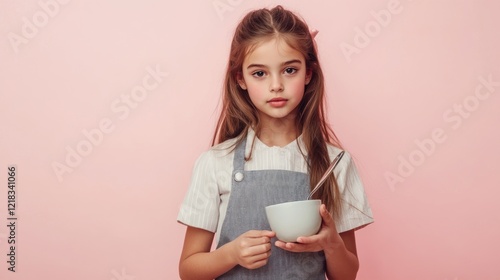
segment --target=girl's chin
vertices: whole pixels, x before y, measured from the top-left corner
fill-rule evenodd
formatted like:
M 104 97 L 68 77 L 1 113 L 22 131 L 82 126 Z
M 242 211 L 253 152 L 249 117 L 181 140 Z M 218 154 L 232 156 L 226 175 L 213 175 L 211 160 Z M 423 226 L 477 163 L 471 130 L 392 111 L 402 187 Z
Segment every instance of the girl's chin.
M 262 122 L 269 121 L 292 121 L 294 122 L 297 115 L 295 112 L 285 113 L 284 112 L 280 114 L 281 113 L 262 113 L 261 111 L 260 116 L 260 118 Z

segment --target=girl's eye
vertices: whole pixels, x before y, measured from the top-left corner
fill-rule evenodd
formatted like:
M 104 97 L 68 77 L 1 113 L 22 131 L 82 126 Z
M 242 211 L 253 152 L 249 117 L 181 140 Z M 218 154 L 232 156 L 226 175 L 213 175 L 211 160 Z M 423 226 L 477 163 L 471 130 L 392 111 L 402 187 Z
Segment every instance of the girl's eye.
M 256 77 L 263 77 L 265 73 L 262 71 L 257 71 L 252 74 L 252 75 Z
M 293 73 L 297 72 L 297 69 L 293 68 L 286 68 L 285 71 L 286 74 L 295 74 Z

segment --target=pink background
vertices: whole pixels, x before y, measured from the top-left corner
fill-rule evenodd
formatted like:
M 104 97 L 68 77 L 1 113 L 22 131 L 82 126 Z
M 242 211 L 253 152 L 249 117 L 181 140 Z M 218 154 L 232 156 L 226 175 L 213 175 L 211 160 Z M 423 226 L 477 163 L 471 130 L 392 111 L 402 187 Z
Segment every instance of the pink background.
M 274 6 L 279 1 L 243 1 L 239 0 L 195 1 L 24 1 L 2 0 L 0 6 L 0 273 L 0 279 L 63 279 L 142 280 L 177 279 L 177 266 L 185 228 L 176 222 L 177 211 L 186 191 L 194 161 L 201 152 L 208 149 L 218 111 L 217 107 L 232 32 L 239 19 L 251 9 Z M 378 0 L 373 1 L 284 1 L 285 6 L 301 14 L 311 26 L 320 30 L 317 40 L 327 84 L 330 120 L 341 140 L 357 161 L 376 220 L 374 224 L 358 232 L 357 239 L 361 266 L 358 279 L 500 279 L 500 258 L 499 177 L 500 40 L 498 34 L 500 4 L 495 1 L 438 1 Z M 11 164 L 17 164 L 17 273 L 7 272 L 7 167 Z M 54 163 L 66 166 L 59 179 L 53 167 Z M 78 149 L 83 155 L 79 160 L 74 154 Z M 150 75 L 156 69 L 165 74 Z

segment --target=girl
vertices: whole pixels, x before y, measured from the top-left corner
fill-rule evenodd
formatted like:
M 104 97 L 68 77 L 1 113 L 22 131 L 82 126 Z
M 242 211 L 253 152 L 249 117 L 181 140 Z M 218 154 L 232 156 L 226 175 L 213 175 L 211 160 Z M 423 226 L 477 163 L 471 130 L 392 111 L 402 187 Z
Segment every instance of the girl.
M 350 156 L 346 153 L 330 178 L 315 196 L 324 203 L 319 210 L 323 221 L 320 231 L 316 235 L 298 238 L 293 244 L 275 240 L 275 233 L 271 231 L 265 215 L 265 206 L 282 202 L 305 199 L 333 158 L 341 152 L 340 145 L 325 119 L 324 81 L 313 39 L 306 24 L 291 12 L 278 6 L 270 10 L 263 9 L 250 12 L 239 24 L 233 38 L 223 92 L 222 110 L 213 139 L 213 147 L 199 157 L 195 165 L 189 190 L 179 212 L 178 221 L 187 226 L 179 268 L 181 279 L 325 279 L 325 275 L 330 279 L 355 279 L 359 264 L 357 257 L 354 231 L 372 222 L 372 215 L 362 185 Z M 215 237 L 216 250 L 210 250 Z

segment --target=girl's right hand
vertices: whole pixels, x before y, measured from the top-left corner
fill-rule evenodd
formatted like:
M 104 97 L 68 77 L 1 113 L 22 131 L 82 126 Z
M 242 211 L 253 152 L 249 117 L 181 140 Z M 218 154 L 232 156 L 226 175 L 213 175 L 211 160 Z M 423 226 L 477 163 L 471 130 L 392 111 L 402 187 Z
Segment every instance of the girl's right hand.
M 248 269 L 255 269 L 266 265 L 271 252 L 271 238 L 275 236 L 274 232 L 266 230 L 251 230 L 244 233 L 234 240 L 230 242 L 230 252 L 231 256 L 239 265 Z

